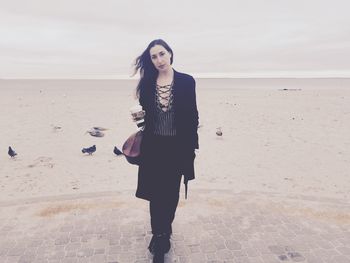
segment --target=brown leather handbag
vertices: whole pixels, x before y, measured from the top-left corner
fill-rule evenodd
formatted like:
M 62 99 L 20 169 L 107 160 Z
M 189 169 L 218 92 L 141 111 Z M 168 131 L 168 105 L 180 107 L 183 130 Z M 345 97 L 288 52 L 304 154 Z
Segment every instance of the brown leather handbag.
M 122 151 L 127 161 L 131 164 L 135 165 L 139 165 L 140 163 L 141 149 L 141 144 L 143 136 L 143 130 L 139 130 L 131 135 L 124 143 L 122 149 Z

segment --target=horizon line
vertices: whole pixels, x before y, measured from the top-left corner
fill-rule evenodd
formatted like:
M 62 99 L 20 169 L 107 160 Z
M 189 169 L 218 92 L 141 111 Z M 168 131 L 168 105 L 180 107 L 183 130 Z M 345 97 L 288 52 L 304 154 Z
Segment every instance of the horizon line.
M 293 76 L 295 77 L 291 76 L 286 77 L 280 76 L 273 77 L 269 76 L 265 76 L 235 77 L 200 77 L 192 76 L 196 79 L 350 79 L 350 76 Z M 136 80 L 136 81 L 140 78 L 86 78 L 82 77 L 70 78 L 66 77 L 54 78 L 47 78 L 33 77 L 31 78 L 0 78 L 0 81 L 5 80 Z
M 318 71 L 313 71 L 295 72 L 276 71 L 269 73 L 258 72 L 242 73 L 223 73 L 225 72 L 217 73 L 209 73 L 191 72 L 187 72 L 195 78 L 204 79 L 262 79 L 266 78 L 273 79 L 282 79 L 299 78 L 303 79 L 324 78 L 350 78 L 350 71 L 326 71 L 322 72 Z M 50 75 L 46 76 L 6 76 L 0 77 L 0 80 L 23 79 L 43 79 L 47 80 L 54 79 L 72 79 L 111 80 L 135 80 L 139 79 L 139 75 L 133 76 L 125 74 L 87 74 L 63 75 L 59 76 Z

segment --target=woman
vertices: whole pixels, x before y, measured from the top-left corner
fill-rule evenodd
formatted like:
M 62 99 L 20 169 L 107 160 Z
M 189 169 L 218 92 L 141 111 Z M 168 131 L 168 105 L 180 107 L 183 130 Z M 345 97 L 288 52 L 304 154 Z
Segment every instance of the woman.
M 137 94 L 140 104 L 146 112 L 144 134 L 141 146 L 141 159 L 138 172 L 138 184 L 135 196 L 149 201 L 152 232 L 153 236 L 148 248 L 154 256 L 153 262 L 164 262 L 164 256 L 170 249 L 170 237 L 172 233 L 172 225 L 178 203 L 181 178 L 183 174 L 187 197 L 187 181 L 194 179 L 194 167 L 195 149 L 198 149 L 198 136 L 197 132 L 198 122 L 198 114 L 196 102 L 195 81 L 192 76 L 175 71 L 172 67 L 173 59 L 173 51 L 165 41 L 158 39 L 151 42 L 143 53 L 135 61 L 135 74 L 140 70 L 140 78 L 137 88 Z

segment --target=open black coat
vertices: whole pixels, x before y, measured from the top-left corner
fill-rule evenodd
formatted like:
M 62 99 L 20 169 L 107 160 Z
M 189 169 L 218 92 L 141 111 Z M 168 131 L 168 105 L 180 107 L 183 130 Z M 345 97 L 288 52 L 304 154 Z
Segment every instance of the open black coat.
M 174 70 L 174 81 L 173 85 L 174 99 L 174 104 L 176 136 L 177 142 L 181 151 L 178 162 L 180 167 L 179 169 L 184 177 L 184 181 L 186 188 L 186 196 L 187 194 L 187 181 L 195 179 L 194 164 L 195 155 L 194 150 L 199 148 L 197 128 L 198 126 L 198 113 L 196 100 L 195 81 L 193 77 L 187 74 L 181 73 Z M 141 146 L 141 152 L 143 151 L 143 147 L 150 147 L 148 143 L 149 138 L 153 135 L 154 127 L 154 117 L 156 113 L 155 97 L 156 91 L 156 80 L 145 80 L 142 84 L 140 91 L 140 96 L 139 101 L 146 113 L 145 120 L 145 127 L 143 140 Z M 138 175 L 139 177 L 136 196 L 150 201 L 150 194 L 146 188 L 141 184 L 149 177 L 151 178 L 147 173 L 141 160 L 139 167 Z M 149 182 L 155 186 L 158 182 Z

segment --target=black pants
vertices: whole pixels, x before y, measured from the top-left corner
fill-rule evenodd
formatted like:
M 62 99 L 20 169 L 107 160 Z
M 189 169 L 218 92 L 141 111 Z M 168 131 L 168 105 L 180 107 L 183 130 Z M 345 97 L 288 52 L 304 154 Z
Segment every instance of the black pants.
M 143 150 L 144 156 L 144 160 L 142 165 L 139 170 L 138 185 L 136 196 L 146 199 L 150 202 L 150 212 L 152 231 L 153 234 L 172 233 L 171 225 L 174 219 L 176 210 L 178 204 L 180 187 L 182 175 L 179 169 L 179 163 L 178 161 L 181 154 L 176 136 L 155 136 L 149 137 Z
M 175 214 L 179 199 L 179 194 L 181 179 L 181 175 L 172 178 L 171 182 L 165 184 L 169 187 L 166 187 L 161 195 L 157 198 L 153 198 L 150 202 L 150 210 L 152 233 L 155 235 L 165 233 L 172 233 L 172 223 L 175 217 Z

